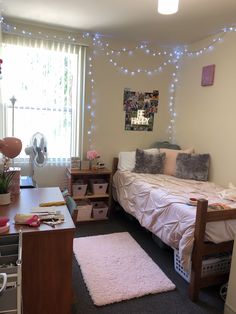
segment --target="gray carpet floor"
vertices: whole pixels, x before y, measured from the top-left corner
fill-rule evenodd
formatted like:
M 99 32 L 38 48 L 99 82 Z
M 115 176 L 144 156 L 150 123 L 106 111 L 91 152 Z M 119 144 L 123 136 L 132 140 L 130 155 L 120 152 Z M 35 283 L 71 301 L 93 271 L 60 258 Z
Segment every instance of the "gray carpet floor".
M 118 211 L 107 221 L 101 221 L 79 224 L 77 227 L 75 237 L 80 237 L 121 232 L 126 231 L 130 233 L 139 244 L 146 252 L 158 265 L 176 286 L 176 290 L 170 292 L 146 296 L 121 302 L 99 307 L 94 305 L 90 297 L 85 284 L 78 264 L 73 256 L 73 278 L 74 300 L 72 314 L 144 314 L 148 313 L 163 314 L 189 314 L 212 313 L 223 313 L 224 307 L 224 303 L 219 294 L 220 286 L 208 288 L 201 291 L 199 301 L 194 304 L 188 297 L 188 283 L 175 271 L 173 254 L 172 250 L 163 250 L 154 242 L 150 233 L 145 230 L 134 220 L 128 219 L 130 218 L 122 212 Z

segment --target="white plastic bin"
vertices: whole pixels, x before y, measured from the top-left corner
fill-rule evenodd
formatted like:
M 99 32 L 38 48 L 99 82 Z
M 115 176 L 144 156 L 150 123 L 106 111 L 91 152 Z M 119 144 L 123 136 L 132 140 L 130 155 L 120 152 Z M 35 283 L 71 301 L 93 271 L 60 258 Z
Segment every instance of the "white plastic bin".
M 231 255 L 227 254 L 221 254 L 221 255 L 213 257 L 208 258 L 202 261 L 202 277 L 212 274 L 217 273 L 225 273 L 229 272 L 231 263 Z M 191 269 L 189 273 L 185 271 L 181 263 L 179 254 L 177 250 L 174 250 L 174 265 L 176 272 L 180 275 L 188 282 L 190 282 L 191 278 Z

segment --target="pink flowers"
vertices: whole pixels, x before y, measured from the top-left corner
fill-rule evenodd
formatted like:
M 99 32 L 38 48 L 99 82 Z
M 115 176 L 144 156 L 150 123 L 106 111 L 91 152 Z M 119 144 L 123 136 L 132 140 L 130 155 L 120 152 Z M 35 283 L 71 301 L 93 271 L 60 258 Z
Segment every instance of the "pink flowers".
M 92 160 L 99 158 L 100 158 L 100 155 L 94 150 L 90 150 L 92 151 L 87 151 L 87 159 Z

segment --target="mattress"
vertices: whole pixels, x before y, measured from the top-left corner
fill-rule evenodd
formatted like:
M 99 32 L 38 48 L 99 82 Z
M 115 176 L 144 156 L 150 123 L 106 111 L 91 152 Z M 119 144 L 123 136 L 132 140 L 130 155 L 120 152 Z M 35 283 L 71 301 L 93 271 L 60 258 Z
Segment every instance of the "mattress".
M 117 200 L 126 212 L 135 217 L 141 225 L 157 236 L 165 243 L 173 248 L 178 250 L 183 267 L 187 270 L 189 269 L 194 239 L 194 228 L 196 213 L 196 206 L 193 206 L 188 203 L 190 197 L 207 199 L 209 204 L 218 202 L 226 204 L 233 208 L 236 208 L 236 203 L 222 198 L 223 188 L 214 184 L 215 183 L 181 179 L 170 176 L 158 174 L 145 174 L 135 173 L 128 171 L 120 171 L 118 170 L 113 177 L 113 185 Z M 207 224 L 206 229 L 205 240 L 217 243 L 225 241 L 233 240 L 236 233 L 236 220 L 230 220 L 226 221 L 212 222 Z

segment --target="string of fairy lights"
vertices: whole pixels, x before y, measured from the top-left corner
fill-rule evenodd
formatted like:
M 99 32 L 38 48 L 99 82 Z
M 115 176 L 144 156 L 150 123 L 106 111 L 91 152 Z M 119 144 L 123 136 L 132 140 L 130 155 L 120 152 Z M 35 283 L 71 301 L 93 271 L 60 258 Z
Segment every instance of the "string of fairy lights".
M 94 87 L 95 81 L 93 74 L 93 54 L 95 54 L 95 51 L 93 51 L 93 53 L 88 59 L 89 63 L 88 64 L 88 75 L 90 78 L 90 91 L 91 89 L 90 96 L 91 94 L 90 101 L 91 102 L 86 105 L 89 115 L 89 127 L 87 132 L 88 138 L 88 142 L 89 148 L 90 150 L 94 149 L 92 140 L 95 130 L 95 118 L 96 100 Z
M 82 36 L 85 38 L 92 38 L 93 46 L 94 48 L 93 55 L 97 55 L 99 50 L 102 54 L 107 57 L 107 61 L 118 71 L 126 75 L 135 76 L 139 74 L 143 74 L 148 76 L 157 75 L 163 72 L 168 65 L 173 66 L 173 72 L 171 73 L 171 77 L 169 89 L 168 104 L 169 115 L 170 117 L 167 129 L 167 134 L 169 141 L 174 142 L 175 140 L 175 121 L 177 115 L 175 109 L 175 94 L 178 81 L 178 73 L 180 65 L 179 61 L 183 56 L 192 57 L 197 57 L 205 53 L 211 52 L 216 44 L 223 42 L 223 38 L 227 32 L 236 32 L 236 28 L 230 27 L 231 28 L 226 28 L 220 33 L 213 37 L 206 46 L 194 51 L 189 51 L 187 47 L 179 47 L 169 51 L 164 50 L 160 51 L 154 50 L 146 44 L 140 44 L 132 49 L 124 47 L 118 50 L 110 47 L 110 43 L 106 41 L 98 34 L 92 34 L 86 33 Z M 122 64 L 121 62 L 116 60 L 117 58 L 125 56 L 132 57 L 136 51 L 142 51 L 147 55 L 154 57 L 167 57 L 163 62 L 156 67 L 152 68 L 140 68 L 140 67 L 131 69 Z M 92 143 L 91 137 L 92 137 L 94 127 L 91 123 L 91 128 L 88 130 L 89 142 Z M 91 103 L 95 103 L 96 100 L 93 92 Z M 92 87 L 94 88 L 94 79 L 91 78 Z M 93 78 L 93 73 L 89 71 L 89 75 Z M 92 114 L 94 111 L 90 109 L 90 104 L 88 107 Z M 94 121 L 94 116 L 90 118 Z
M 89 147 L 93 149 L 93 138 L 95 130 L 96 97 L 95 92 L 94 63 L 96 55 L 99 53 L 106 57 L 106 60 L 117 72 L 134 77 L 138 75 L 155 76 L 163 73 L 166 68 L 172 67 L 170 83 L 169 87 L 168 106 L 170 120 L 167 131 L 169 141 L 174 142 L 175 138 L 175 121 L 177 115 L 175 111 L 175 94 L 178 81 L 178 74 L 180 67 L 180 60 L 184 57 L 198 57 L 213 50 L 216 45 L 223 42 L 223 39 L 226 33 L 232 32 L 236 32 L 236 27 L 226 27 L 210 39 L 206 45 L 194 51 L 188 49 L 188 46 L 178 47 L 170 50 L 156 49 L 152 46 L 146 43 L 138 43 L 134 48 L 122 47 L 118 49 L 113 48 L 107 40 L 101 34 L 85 32 L 82 36 L 84 40 L 92 41 L 92 48 L 88 59 L 87 68 L 87 73 L 89 80 L 91 93 L 90 100 L 86 105 L 87 112 L 89 113 L 89 126 L 87 131 Z M 49 34 L 45 31 L 28 31 L 17 25 L 8 24 L 1 16 L 0 21 L 3 32 L 26 37 L 60 41 L 67 43 L 79 44 L 79 40 L 75 34 L 65 33 L 65 35 Z M 133 57 L 137 52 L 141 52 L 153 59 L 155 66 L 151 67 L 140 67 L 129 68 L 123 63 L 120 57 Z

